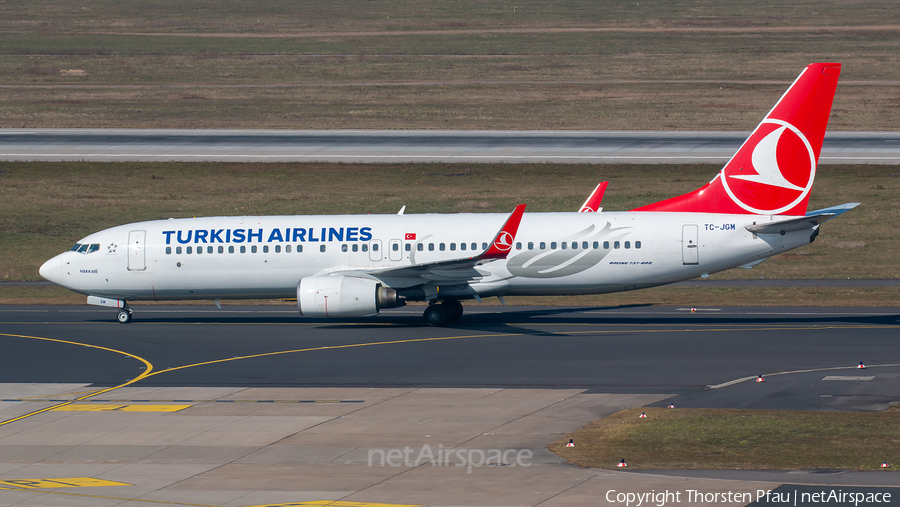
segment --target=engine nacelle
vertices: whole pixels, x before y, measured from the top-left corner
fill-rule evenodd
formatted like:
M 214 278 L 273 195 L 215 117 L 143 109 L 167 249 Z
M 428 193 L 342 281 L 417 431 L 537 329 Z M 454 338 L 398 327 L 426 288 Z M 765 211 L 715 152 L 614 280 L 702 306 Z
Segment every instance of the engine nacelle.
M 298 308 L 302 316 L 315 317 L 357 317 L 375 315 L 380 309 L 405 306 L 405 299 L 398 296 L 394 289 L 384 287 L 376 280 L 338 275 L 324 275 L 302 278 L 297 289 Z

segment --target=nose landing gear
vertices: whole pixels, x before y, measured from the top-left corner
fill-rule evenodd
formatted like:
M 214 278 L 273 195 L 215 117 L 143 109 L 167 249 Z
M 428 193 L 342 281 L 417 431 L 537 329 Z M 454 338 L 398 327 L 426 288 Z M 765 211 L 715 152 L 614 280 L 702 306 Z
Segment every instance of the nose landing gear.
M 463 305 L 457 300 L 453 299 L 449 299 L 437 304 L 432 304 L 427 307 L 423 315 L 427 324 L 436 327 L 442 327 L 459 320 L 463 313 Z
M 117 319 L 120 323 L 124 324 L 131 323 L 133 315 L 133 311 L 130 307 L 126 307 L 122 309 L 117 313 Z

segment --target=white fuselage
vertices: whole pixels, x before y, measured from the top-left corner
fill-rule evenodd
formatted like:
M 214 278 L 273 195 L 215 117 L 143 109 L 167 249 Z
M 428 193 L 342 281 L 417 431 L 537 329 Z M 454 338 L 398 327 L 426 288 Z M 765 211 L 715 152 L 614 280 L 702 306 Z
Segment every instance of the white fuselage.
M 369 215 L 218 217 L 149 221 L 118 226 L 88 236 L 78 243 L 99 246 L 94 252 L 68 251 L 53 258 L 41 268 L 42 276 L 85 295 L 126 300 L 296 298 L 298 281 L 304 277 L 335 272 L 371 273 L 380 270 L 476 256 L 484 250 L 507 218 L 507 214 L 425 214 L 421 215 Z M 810 242 L 810 230 L 777 234 L 752 234 L 744 226 L 771 221 L 771 216 L 704 213 L 606 212 L 598 213 L 525 213 L 507 259 L 493 260 L 465 272 L 429 273 L 426 278 L 377 276 L 381 283 L 398 290 L 434 285 L 430 294 L 461 299 L 492 295 L 555 295 L 605 293 L 662 285 L 755 262 Z

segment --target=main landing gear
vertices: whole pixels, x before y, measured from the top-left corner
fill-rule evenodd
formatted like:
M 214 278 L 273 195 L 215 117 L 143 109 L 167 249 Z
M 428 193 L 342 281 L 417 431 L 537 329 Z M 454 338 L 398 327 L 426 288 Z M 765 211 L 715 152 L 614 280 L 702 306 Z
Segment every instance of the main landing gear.
M 428 325 L 437 327 L 441 327 L 457 321 L 463 315 L 463 305 L 457 300 L 453 299 L 449 299 L 437 304 L 430 304 L 425 310 L 423 317 Z
M 117 314 L 117 319 L 119 323 L 126 324 L 132 321 L 133 314 L 133 310 L 127 306 L 119 310 Z

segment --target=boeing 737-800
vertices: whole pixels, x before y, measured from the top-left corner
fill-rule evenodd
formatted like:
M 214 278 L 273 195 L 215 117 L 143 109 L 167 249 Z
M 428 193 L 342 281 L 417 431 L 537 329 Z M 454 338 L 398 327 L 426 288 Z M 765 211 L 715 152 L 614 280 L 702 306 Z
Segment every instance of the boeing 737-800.
M 301 315 L 313 317 L 357 317 L 377 314 L 381 309 L 402 306 L 408 301 L 428 301 L 423 318 L 438 327 L 457 320 L 462 314 L 461 300 L 510 295 L 568 295 L 609 293 L 663 285 L 741 266 L 752 266 L 772 256 L 814 241 L 821 223 L 858 205 L 851 203 L 807 213 L 807 207 L 840 70 L 838 63 L 815 63 L 805 69 L 729 161 L 708 184 L 693 192 L 626 212 L 524 213 L 524 203 L 509 214 L 428 214 L 218 217 L 157 220 L 123 225 L 92 234 L 40 267 L 42 277 L 86 296 L 89 304 L 118 308 L 118 320 L 125 324 L 133 319 L 129 301 L 203 299 L 207 300 L 296 297 Z M 594 212 L 606 187 L 602 183 L 582 208 Z

